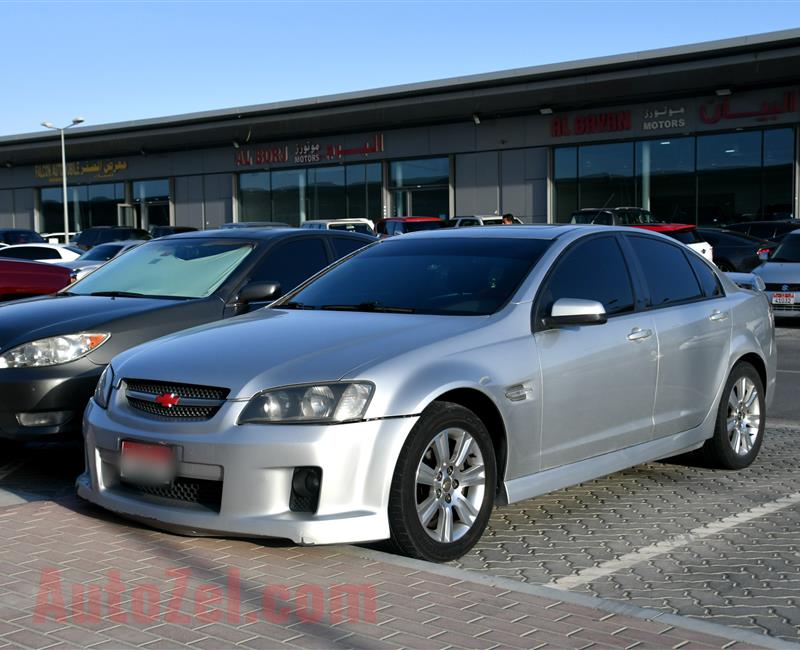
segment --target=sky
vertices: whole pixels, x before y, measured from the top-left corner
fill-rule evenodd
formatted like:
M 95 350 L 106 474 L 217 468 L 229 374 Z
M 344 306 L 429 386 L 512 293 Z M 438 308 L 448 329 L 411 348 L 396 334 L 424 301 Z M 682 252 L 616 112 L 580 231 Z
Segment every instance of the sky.
M 45 119 L 61 126 L 79 115 L 92 125 L 287 100 L 678 45 L 800 27 L 800 0 L 723 1 L 711 0 L 680 1 L 526 0 L 463 1 L 432 0 L 204 1 L 83 1 L 0 0 L 0 31 L 4 55 L 0 71 L 0 135 L 34 132 Z

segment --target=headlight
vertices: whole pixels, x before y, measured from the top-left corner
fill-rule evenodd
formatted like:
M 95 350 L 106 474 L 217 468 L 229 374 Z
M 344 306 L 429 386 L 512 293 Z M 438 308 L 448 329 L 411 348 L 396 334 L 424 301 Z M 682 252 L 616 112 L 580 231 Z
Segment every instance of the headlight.
M 0 356 L 0 368 L 21 368 L 51 366 L 70 362 L 84 356 L 97 348 L 110 338 L 110 333 L 78 333 L 47 338 L 22 344 L 12 349 Z
M 331 383 L 285 387 L 263 391 L 252 398 L 240 416 L 239 423 L 311 423 L 337 423 L 358 420 L 363 417 L 374 390 L 373 384 L 362 382 L 356 383 Z
M 100 377 L 94 393 L 94 400 L 101 408 L 106 409 L 109 401 L 111 392 L 114 382 L 114 373 L 112 368 L 109 364 L 103 371 Z

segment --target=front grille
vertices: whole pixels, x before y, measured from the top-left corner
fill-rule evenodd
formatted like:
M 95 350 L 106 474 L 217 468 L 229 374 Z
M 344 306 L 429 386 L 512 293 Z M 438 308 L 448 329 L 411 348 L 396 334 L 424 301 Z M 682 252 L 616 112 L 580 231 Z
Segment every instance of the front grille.
M 128 402 L 131 407 L 144 412 L 150 415 L 167 420 L 178 419 L 203 420 L 207 420 L 214 416 L 219 410 L 221 406 L 184 406 L 180 405 L 170 408 L 165 408 L 153 402 L 139 399 L 128 396 Z
M 154 418 L 167 421 L 179 419 L 181 420 L 202 421 L 210 419 L 219 411 L 230 391 L 226 388 L 134 379 L 125 379 L 126 395 L 129 406 Z M 171 405 L 164 405 L 157 402 L 156 397 L 167 395 L 178 397 L 177 404 Z
M 773 311 L 786 311 L 793 312 L 800 311 L 800 304 L 789 305 L 783 304 L 772 304 Z
M 124 482 L 119 485 L 127 492 L 142 496 L 156 497 L 176 502 L 176 505 L 187 504 L 195 504 L 219 512 L 221 507 L 221 501 L 223 482 L 219 481 L 178 477 L 170 484 L 162 486 L 155 486 Z
M 132 391 L 159 395 L 167 393 L 173 393 L 183 398 L 214 400 L 225 400 L 230 392 L 229 389 L 214 387 L 172 383 L 151 381 L 135 379 L 126 379 L 125 382 L 128 389 Z

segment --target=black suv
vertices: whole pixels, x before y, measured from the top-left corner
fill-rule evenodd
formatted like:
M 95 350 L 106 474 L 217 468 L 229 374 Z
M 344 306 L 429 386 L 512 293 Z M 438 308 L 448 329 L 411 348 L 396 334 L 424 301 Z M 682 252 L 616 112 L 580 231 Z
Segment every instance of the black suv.
M 792 219 L 784 220 L 751 221 L 727 225 L 725 229 L 760 239 L 767 240 L 780 241 L 786 234 L 800 228 L 800 220 Z
M 145 230 L 124 226 L 94 226 L 86 229 L 80 232 L 72 243 L 76 245 L 83 250 L 89 250 L 98 244 L 107 243 L 115 241 L 138 240 L 147 240 L 151 239 L 151 235 Z
M 333 262 L 375 241 L 375 237 L 338 230 L 281 229 L 203 230 L 151 240 L 115 258 L 58 294 L 0 305 L 0 438 L 24 440 L 48 438 L 60 434 L 76 435 L 80 430 L 82 413 L 95 388 L 101 372 L 114 356 L 139 344 L 191 327 L 220 321 L 266 305 Z
M 12 245 L 32 243 L 46 243 L 46 240 L 39 234 L 33 230 L 13 228 L 0 228 L 0 243 L 8 245 Z

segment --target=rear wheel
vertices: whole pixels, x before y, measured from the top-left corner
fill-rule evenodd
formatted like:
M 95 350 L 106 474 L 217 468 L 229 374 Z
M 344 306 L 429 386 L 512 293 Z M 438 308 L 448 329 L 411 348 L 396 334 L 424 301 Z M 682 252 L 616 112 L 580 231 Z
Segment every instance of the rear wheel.
M 706 442 L 702 450 L 704 456 L 711 464 L 728 469 L 741 469 L 750 465 L 758 455 L 763 440 L 765 424 L 765 402 L 763 382 L 754 367 L 748 363 L 742 362 L 735 365 L 726 383 L 718 413 L 714 436 Z
M 468 409 L 454 403 L 436 402 L 424 411 L 401 451 L 391 489 L 389 515 L 392 545 L 400 552 L 409 556 L 439 562 L 454 560 L 469 551 L 479 539 L 487 524 L 493 506 L 496 480 L 495 454 L 491 438 L 481 420 Z

